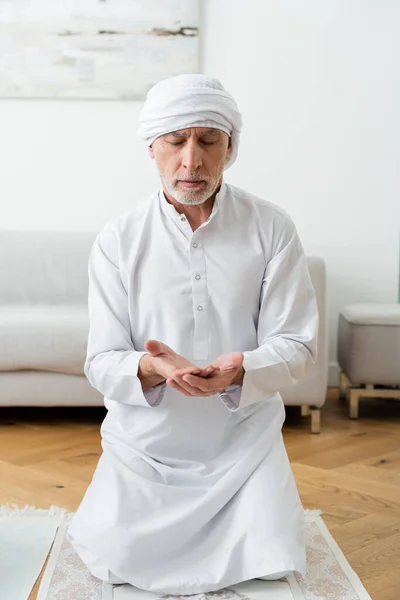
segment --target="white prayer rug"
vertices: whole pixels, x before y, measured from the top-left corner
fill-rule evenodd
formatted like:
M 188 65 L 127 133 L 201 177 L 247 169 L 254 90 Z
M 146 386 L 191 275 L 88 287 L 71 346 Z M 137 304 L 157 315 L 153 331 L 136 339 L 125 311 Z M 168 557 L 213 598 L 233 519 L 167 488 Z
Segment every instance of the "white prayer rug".
M 9 578 L 8 584 L 13 593 L 12 600 L 27 600 L 32 585 L 45 561 L 47 553 L 43 550 L 48 543 L 47 552 L 53 544 L 48 562 L 38 591 L 37 600 L 214 600 L 372 600 L 331 535 L 320 516 L 320 511 L 306 511 L 307 531 L 307 573 L 304 579 L 297 573 L 276 581 L 253 580 L 234 585 L 215 592 L 185 596 L 166 595 L 143 591 L 127 584 L 123 585 L 112 585 L 104 583 L 92 576 L 64 536 L 74 514 L 53 506 L 49 511 L 38 511 L 31 506 L 19 511 L 8 507 L 0 507 L 0 536 L 6 524 L 18 521 L 18 545 L 23 539 L 23 531 L 26 526 L 26 556 L 31 553 L 32 560 L 26 558 L 22 564 L 15 554 L 15 565 L 11 564 L 9 557 L 0 554 L 0 573 L 6 565 Z M 40 542 L 37 553 L 30 541 L 33 534 Z M 38 523 L 43 523 L 43 535 L 37 532 Z M 23 566 L 35 564 L 35 570 L 29 569 L 24 570 Z M 31 527 L 35 521 L 35 532 Z M 12 582 L 14 571 L 16 582 Z M 20 584 L 26 578 L 25 586 Z M 55 537 L 52 531 L 56 531 Z

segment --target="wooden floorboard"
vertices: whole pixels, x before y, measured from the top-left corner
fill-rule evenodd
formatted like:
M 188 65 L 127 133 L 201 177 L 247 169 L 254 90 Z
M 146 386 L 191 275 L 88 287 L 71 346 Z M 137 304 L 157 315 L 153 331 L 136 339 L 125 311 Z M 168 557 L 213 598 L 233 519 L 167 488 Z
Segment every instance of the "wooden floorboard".
M 325 522 L 350 564 L 360 577 L 373 600 L 400 600 L 400 401 L 364 399 L 360 401 L 360 418 L 355 421 L 347 419 L 347 405 L 338 399 L 336 389 L 330 389 L 327 402 L 322 411 L 322 431 L 320 435 L 310 435 L 309 430 L 309 417 L 301 417 L 298 408 L 287 408 L 287 418 L 283 430 L 284 440 L 303 504 L 307 508 L 321 508 Z M 101 453 L 99 428 L 105 414 L 104 408 L 0 408 L 0 504 L 7 503 L 23 506 L 29 504 L 46 509 L 54 503 L 71 511 L 76 510 L 91 479 Z M 31 596 L 32 600 L 36 598 L 37 584 Z

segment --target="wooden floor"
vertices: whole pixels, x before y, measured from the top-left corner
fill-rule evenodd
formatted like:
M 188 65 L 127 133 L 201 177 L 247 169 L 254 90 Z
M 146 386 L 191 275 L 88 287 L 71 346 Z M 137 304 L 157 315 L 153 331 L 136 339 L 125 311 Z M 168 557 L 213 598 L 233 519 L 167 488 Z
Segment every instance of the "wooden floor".
M 313 436 L 309 432 L 308 417 L 301 417 L 298 408 L 287 409 L 284 438 L 300 494 L 305 508 L 322 508 L 325 522 L 353 568 L 357 572 L 373 600 L 400 600 L 400 401 L 366 399 L 360 401 L 360 420 L 350 421 L 347 417 L 347 406 L 337 398 L 337 390 L 331 388 L 328 400 L 322 412 L 322 434 Z M 102 408 L 56 409 L 15 409 L 0 409 L 0 503 L 31 504 L 45 509 L 54 504 L 75 511 L 93 474 L 101 451 L 99 428 L 106 411 Z M 37 597 L 34 589 L 32 599 Z

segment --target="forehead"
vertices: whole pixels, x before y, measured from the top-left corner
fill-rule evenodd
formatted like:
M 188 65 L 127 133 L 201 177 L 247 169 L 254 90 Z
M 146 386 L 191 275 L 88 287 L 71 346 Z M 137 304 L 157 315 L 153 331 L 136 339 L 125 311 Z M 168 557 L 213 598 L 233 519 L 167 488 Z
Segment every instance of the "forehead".
M 189 137 L 196 136 L 194 137 L 214 136 L 218 136 L 223 132 L 217 128 L 201 127 L 190 127 L 175 131 L 165 134 L 170 136 Z

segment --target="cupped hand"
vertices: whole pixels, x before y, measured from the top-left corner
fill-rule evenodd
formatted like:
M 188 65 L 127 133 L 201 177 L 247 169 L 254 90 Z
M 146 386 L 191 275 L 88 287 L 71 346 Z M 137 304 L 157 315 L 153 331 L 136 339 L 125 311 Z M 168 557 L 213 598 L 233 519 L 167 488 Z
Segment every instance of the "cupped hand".
M 152 367 L 155 373 L 167 380 L 180 375 L 190 373 L 202 377 L 207 377 L 216 371 L 216 368 L 210 365 L 203 368 L 199 368 L 184 357 L 177 353 L 164 343 L 156 340 L 147 340 L 144 345 L 151 358 Z
M 166 380 L 167 384 L 170 385 L 182 393 L 188 396 L 211 396 L 223 390 L 234 383 L 241 384 L 243 379 L 244 371 L 242 366 L 244 357 L 242 352 L 235 352 L 222 355 L 217 358 L 198 372 L 189 367 L 184 367 L 180 370 L 177 370 L 174 375 Z

